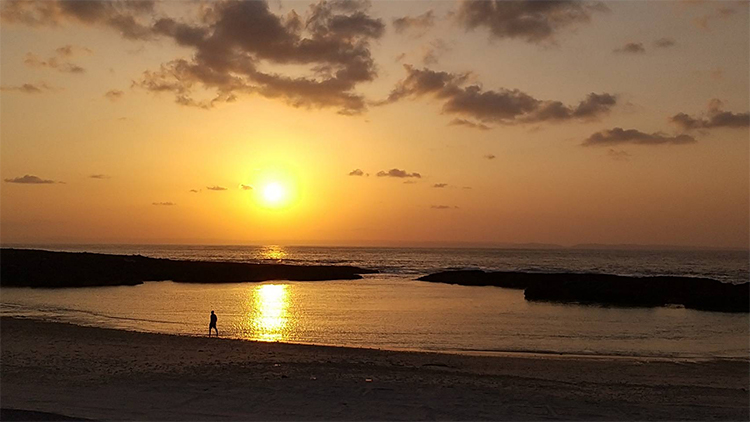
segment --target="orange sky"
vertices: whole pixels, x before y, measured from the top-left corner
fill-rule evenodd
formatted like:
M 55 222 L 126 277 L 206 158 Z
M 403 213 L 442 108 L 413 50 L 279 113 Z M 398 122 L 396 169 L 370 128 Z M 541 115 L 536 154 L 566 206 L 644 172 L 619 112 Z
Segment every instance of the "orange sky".
M 0 240 L 4 243 L 164 243 L 408 245 L 434 241 L 441 244 L 552 243 L 663 244 L 747 248 L 750 233 L 749 130 L 750 21 L 747 3 L 723 2 L 346 2 L 15 2 L 3 1 L 0 36 Z

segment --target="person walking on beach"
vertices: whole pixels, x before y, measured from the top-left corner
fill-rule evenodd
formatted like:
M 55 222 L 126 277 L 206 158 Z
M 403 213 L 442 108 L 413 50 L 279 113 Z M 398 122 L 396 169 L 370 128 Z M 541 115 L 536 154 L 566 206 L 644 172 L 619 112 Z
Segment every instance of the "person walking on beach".
M 211 331 L 213 328 L 216 332 L 216 336 L 218 337 L 217 321 L 217 317 L 212 309 L 210 317 L 209 331 L 208 335 L 210 338 L 211 334 Z

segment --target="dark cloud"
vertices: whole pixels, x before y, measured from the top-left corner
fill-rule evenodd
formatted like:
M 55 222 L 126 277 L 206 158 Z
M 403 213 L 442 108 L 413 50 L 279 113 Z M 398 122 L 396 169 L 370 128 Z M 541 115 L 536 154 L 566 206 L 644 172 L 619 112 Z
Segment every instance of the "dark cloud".
M 249 185 L 241 184 L 239 186 L 240 191 L 241 190 L 245 190 L 245 191 L 249 190 L 253 190 L 253 187 Z
M 588 23 L 594 13 L 609 10 L 602 2 L 590 2 L 567 0 L 557 0 L 547 1 L 535 0 L 513 1 L 496 0 L 492 1 L 476 0 L 464 0 L 460 5 L 456 16 L 460 24 L 467 29 L 485 28 L 489 29 L 492 36 L 499 39 L 520 39 L 530 43 L 553 42 L 557 33 L 567 27 L 574 27 L 579 24 Z
M 55 92 L 59 90 L 51 86 L 44 82 L 33 84 L 35 83 L 25 83 L 21 85 L 17 86 L 0 86 L 0 91 L 17 92 L 28 94 L 39 94 L 47 92 Z
M 492 154 L 488 154 L 483 156 L 485 159 L 492 160 L 496 158 L 496 156 Z
M 395 102 L 405 98 L 418 98 L 424 96 L 431 96 L 443 101 L 442 111 L 447 114 L 455 114 L 475 119 L 487 123 L 507 124 L 578 120 L 594 120 L 607 114 L 617 101 L 613 94 L 590 94 L 576 106 L 565 105 L 559 101 L 539 100 L 516 89 L 511 90 L 503 88 L 496 90 L 485 90 L 479 85 L 466 85 L 470 75 L 466 73 L 457 74 L 426 69 L 417 69 L 409 65 L 404 65 L 408 76 L 399 82 L 386 99 L 378 104 L 385 104 Z
M 49 0 L 45 1 L 4 1 L 0 16 L 2 22 L 22 24 L 30 26 L 56 26 L 68 23 L 77 23 L 94 26 L 102 26 L 112 28 L 128 39 L 151 39 L 153 34 L 147 20 L 154 12 L 154 1 L 135 0 L 119 1 L 77 0 L 79 1 Z
M 433 188 L 444 188 L 448 186 L 448 184 L 446 183 L 437 183 L 433 185 Z
M 51 184 L 60 183 L 62 182 L 57 182 L 53 180 L 45 179 L 32 175 L 27 174 L 21 177 L 9 178 L 3 180 L 8 183 L 27 184 Z
M 719 99 L 714 99 L 709 102 L 708 111 L 704 117 L 693 117 L 685 113 L 679 113 L 671 117 L 670 121 L 685 130 L 721 128 L 721 127 L 730 128 L 745 128 L 750 127 L 750 113 L 735 113 L 723 110 L 723 104 Z
M 198 193 L 201 191 L 194 189 L 189 190 L 190 193 Z
M 228 188 L 216 185 L 214 186 L 207 186 L 206 188 L 207 190 L 218 191 L 226 191 L 227 189 Z
M 621 47 L 613 50 L 614 53 L 638 54 L 642 54 L 646 52 L 645 48 L 642 43 L 638 42 L 630 42 Z
M 378 177 L 385 177 L 406 178 L 421 178 L 421 174 L 415 172 L 413 173 L 408 173 L 407 171 L 394 168 L 390 170 L 386 171 L 380 171 L 375 175 Z
M 88 178 L 95 179 L 110 179 L 110 176 L 103 174 L 91 174 L 93 175 L 89 175 Z
M 179 59 L 163 64 L 158 70 L 146 72 L 136 85 L 154 92 L 172 92 L 178 104 L 210 108 L 217 103 L 235 101 L 238 95 L 252 94 L 281 99 L 294 107 L 335 108 L 343 115 L 359 114 L 365 110 L 366 102 L 363 96 L 355 92 L 356 85 L 374 80 L 377 72 L 369 47 L 370 41 L 380 38 L 385 30 L 382 22 L 367 15 L 367 4 L 362 2 L 322 1 L 311 6 L 304 19 L 293 11 L 283 17 L 270 12 L 267 2 L 248 1 L 244 2 L 218 2 L 206 7 L 202 24 L 192 25 L 178 22 L 170 18 L 159 19 L 154 26 L 155 33 L 172 39 L 181 46 L 193 49 L 195 53 L 191 59 Z M 274 72 L 264 72 L 260 67 L 264 63 L 309 66 L 309 76 L 289 76 Z M 200 88 L 213 92 L 213 99 L 199 101 L 194 97 Z
M 364 174 L 364 172 L 360 169 L 356 169 L 348 173 L 349 176 L 363 176 Z
M 439 205 L 433 205 L 430 207 L 431 209 L 442 210 L 455 209 L 459 209 L 459 207 L 457 206 Z
M 149 40 L 167 37 L 183 48 L 192 50 L 189 58 L 178 58 L 163 64 L 157 69 L 146 72 L 133 84 L 149 91 L 171 93 L 178 104 L 209 109 L 220 103 L 232 102 L 242 95 L 255 95 L 282 100 L 295 107 L 321 108 L 326 107 L 338 109 L 339 113 L 349 115 L 364 112 L 367 101 L 355 90 L 359 84 L 372 81 L 378 75 L 370 50 L 370 41 L 381 38 L 385 26 L 381 20 L 368 16 L 368 2 L 339 0 L 314 3 L 302 17 L 293 10 L 285 15 L 278 15 L 270 11 L 266 1 L 232 1 L 210 2 L 197 6 L 200 16 L 192 22 L 178 20 L 158 13 L 152 1 L 92 1 L 4 2 L 2 17 L 4 22 L 50 26 L 70 22 L 114 28 L 126 39 Z M 274 65 L 292 65 L 308 67 L 307 75 L 301 77 L 298 71 L 290 75 L 263 70 L 266 63 Z
M 625 144 L 652 145 L 662 145 L 666 144 L 675 145 L 692 143 L 696 142 L 695 138 L 686 134 L 682 134 L 675 136 L 670 136 L 659 132 L 651 134 L 644 133 L 634 129 L 627 130 L 617 127 L 610 130 L 601 131 L 593 134 L 582 143 L 583 146 L 607 146 Z
M 124 92 L 120 90 L 110 90 L 104 94 L 104 97 L 114 102 L 120 99 L 124 96 Z
M 449 125 L 458 126 L 462 126 L 475 129 L 484 130 L 489 130 L 492 128 L 484 124 L 473 122 L 468 120 L 459 118 L 455 118 L 449 122 Z
M 431 10 L 414 17 L 409 16 L 393 19 L 392 24 L 396 32 L 400 34 L 406 32 L 412 32 L 418 36 L 424 35 L 425 32 L 435 24 L 435 19 L 434 12 Z
M 617 150 L 610 148 L 607 152 L 607 156 L 613 160 L 618 161 L 627 161 L 631 158 L 631 154 L 626 151 L 622 150 Z
M 170 202 L 153 202 L 152 205 L 159 206 L 172 206 L 176 205 L 176 203 Z
M 676 46 L 676 42 L 673 38 L 666 38 L 661 38 L 654 41 L 654 45 L 657 47 L 662 48 L 668 48 Z

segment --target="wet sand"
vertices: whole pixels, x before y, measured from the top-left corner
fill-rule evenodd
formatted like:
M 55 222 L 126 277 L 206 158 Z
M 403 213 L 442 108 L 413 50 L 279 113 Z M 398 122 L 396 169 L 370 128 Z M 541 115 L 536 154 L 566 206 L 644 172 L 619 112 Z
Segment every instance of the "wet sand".
M 750 420 L 749 361 L 711 360 L 703 361 L 592 357 L 522 355 L 506 356 L 473 356 L 330 347 L 141 333 L 10 318 L 0 319 L 1 350 L 0 404 L 5 408 L 103 420 L 568 420 Z

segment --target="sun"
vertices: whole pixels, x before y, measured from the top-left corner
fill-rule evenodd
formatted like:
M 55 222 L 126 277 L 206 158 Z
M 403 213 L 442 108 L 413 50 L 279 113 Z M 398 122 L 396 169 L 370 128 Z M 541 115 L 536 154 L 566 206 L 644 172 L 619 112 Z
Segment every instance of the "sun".
M 277 206 L 282 205 L 286 200 L 288 196 L 287 189 L 281 184 L 277 182 L 271 182 L 262 187 L 262 196 L 263 200 L 267 205 L 272 206 Z

